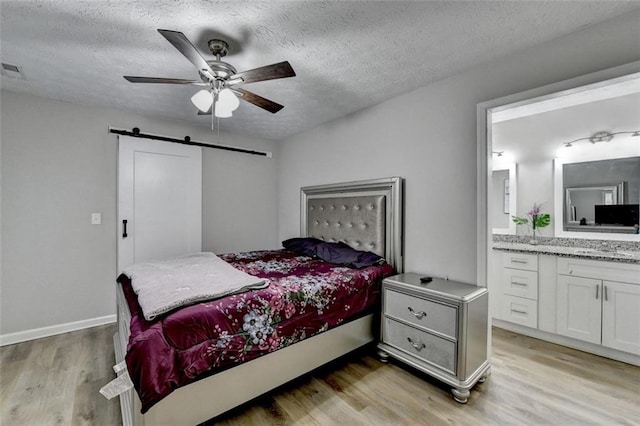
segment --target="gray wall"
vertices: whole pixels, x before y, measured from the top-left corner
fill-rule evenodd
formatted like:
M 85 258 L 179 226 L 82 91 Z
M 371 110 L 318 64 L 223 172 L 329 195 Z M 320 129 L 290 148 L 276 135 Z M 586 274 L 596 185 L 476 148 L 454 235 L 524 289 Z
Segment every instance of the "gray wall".
M 538 230 L 538 235 L 549 237 L 554 236 L 554 222 L 556 219 L 554 213 L 553 162 L 552 160 L 545 159 L 541 160 L 523 161 L 518 164 L 518 173 L 517 208 L 518 216 L 525 216 L 527 212 L 531 210 L 534 204 L 541 205 L 542 212 L 551 214 L 551 221 L 549 226 Z M 525 225 L 517 226 L 517 234 L 522 235 L 531 235 L 531 228 Z
M 115 314 L 116 234 L 116 170 L 117 148 L 116 136 L 108 133 L 108 126 L 130 129 L 136 125 L 146 132 L 177 136 L 191 135 L 195 140 L 216 141 L 214 134 L 206 128 L 139 116 L 114 110 L 83 106 L 4 91 L 0 95 L 1 116 L 2 249 L 0 334 L 4 334 L 102 317 Z M 276 174 L 277 144 L 271 141 L 221 134 L 221 143 L 274 152 L 274 159 L 209 149 L 203 149 L 203 249 L 219 252 L 276 247 L 277 197 Z M 90 212 L 102 212 L 102 225 L 90 225 Z
M 640 59 L 639 31 L 637 25 L 640 14 L 636 12 L 587 28 L 575 33 L 480 66 L 387 101 L 383 103 L 287 139 L 282 145 L 278 176 L 279 194 L 279 239 L 298 234 L 299 190 L 301 186 L 396 175 L 406 177 L 405 238 L 405 270 L 442 275 L 468 282 L 476 282 L 476 176 L 477 152 L 476 107 L 478 103 L 585 74 L 635 61 Z

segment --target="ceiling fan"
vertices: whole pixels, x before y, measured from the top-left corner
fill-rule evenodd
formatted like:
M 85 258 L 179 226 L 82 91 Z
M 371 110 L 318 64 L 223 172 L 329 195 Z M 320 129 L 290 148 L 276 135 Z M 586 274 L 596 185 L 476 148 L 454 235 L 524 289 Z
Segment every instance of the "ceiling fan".
M 242 72 L 238 72 L 232 65 L 220 60 L 227 54 L 229 46 L 224 40 L 216 39 L 208 41 L 208 47 L 216 59 L 211 61 L 206 61 L 182 32 L 158 29 L 161 34 L 197 68 L 200 80 L 195 80 L 130 76 L 123 77 L 131 83 L 145 83 L 176 84 L 200 86 L 207 88 L 196 93 L 191 99 L 195 106 L 199 109 L 198 115 L 213 115 L 220 118 L 231 117 L 232 113 L 239 105 L 239 98 L 272 113 L 280 111 L 284 106 L 237 86 L 244 84 L 274 79 L 292 77 L 296 75 L 290 64 L 286 61 Z

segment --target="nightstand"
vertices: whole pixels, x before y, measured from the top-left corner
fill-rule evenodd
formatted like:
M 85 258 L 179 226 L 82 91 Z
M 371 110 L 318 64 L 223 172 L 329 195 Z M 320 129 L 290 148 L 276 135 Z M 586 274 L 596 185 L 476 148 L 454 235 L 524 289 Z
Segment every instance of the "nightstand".
M 488 289 L 454 281 L 435 278 L 430 283 L 421 283 L 419 274 L 407 273 L 385 278 L 382 283 L 381 339 L 378 345 L 380 360 L 385 363 L 390 356 L 427 374 L 451 386 L 451 391 L 455 400 L 460 403 L 466 403 L 470 394 L 470 389 L 478 382 L 483 382 L 489 374 L 490 366 L 487 356 L 488 314 Z

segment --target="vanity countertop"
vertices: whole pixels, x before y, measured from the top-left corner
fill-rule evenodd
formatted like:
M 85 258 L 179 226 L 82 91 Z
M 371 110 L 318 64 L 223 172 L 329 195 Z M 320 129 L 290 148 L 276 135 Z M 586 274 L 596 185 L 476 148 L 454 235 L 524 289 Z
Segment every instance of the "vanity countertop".
M 582 258 L 596 260 L 629 263 L 640 263 L 640 251 L 627 250 L 609 251 L 583 247 L 572 247 L 548 245 L 541 244 L 535 245 L 523 243 L 503 242 L 493 241 L 493 249 L 512 252 L 545 254 L 565 257 Z

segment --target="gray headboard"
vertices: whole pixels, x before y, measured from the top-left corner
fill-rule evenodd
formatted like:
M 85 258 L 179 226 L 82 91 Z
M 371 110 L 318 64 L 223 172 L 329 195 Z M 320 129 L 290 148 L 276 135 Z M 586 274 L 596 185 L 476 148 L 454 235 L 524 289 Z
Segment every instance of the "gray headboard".
M 398 177 L 306 187 L 301 188 L 301 236 L 308 236 L 331 242 L 342 241 L 359 250 L 371 251 L 382 256 L 399 272 L 403 272 L 402 251 L 402 205 L 402 179 Z

